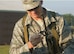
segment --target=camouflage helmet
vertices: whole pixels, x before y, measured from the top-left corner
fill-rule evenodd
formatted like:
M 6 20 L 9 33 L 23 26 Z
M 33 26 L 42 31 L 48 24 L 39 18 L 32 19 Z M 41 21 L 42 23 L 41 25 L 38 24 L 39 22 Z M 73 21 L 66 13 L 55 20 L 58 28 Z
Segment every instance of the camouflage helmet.
M 23 6 L 24 4 L 25 11 L 32 9 L 38 6 L 39 6 L 40 2 L 41 1 L 43 0 L 22 0 L 23 2 Z

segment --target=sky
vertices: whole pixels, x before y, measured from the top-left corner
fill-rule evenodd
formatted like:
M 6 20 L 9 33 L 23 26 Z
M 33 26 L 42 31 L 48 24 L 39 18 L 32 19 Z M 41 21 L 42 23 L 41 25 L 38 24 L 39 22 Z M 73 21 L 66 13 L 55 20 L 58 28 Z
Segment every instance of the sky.
M 63 14 L 70 13 L 74 15 L 74 0 L 44 0 L 43 4 L 43 8 L 44 7 L 49 10 L 55 11 L 61 14 Z M 23 5 L 21 1 L 22 0 L 0 0 L 0 10 L 5 10 L 18 11 L 24 11 Z

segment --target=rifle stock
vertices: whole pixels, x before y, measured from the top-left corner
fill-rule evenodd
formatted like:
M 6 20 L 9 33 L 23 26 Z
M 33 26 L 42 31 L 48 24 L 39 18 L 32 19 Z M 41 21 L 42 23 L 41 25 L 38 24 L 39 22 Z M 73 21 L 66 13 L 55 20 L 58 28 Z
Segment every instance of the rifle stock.
M 49 54 L 60 54 L 61 52 L 60 47 L 59 47 L 57 42 L 56 44 L 56 41 L 53 37 L 49 39 L 47 39 L 47 43 Z
M 46 28 L 46 33 L 45 31 L 46 35 L 46 39 L 48 48 L 49 54 L 60 54 L 61 52 L 61 48 L 59 46 L 59 36 L 56 30 L 55 29 L 54 25 L 56 24 L 54 23 L 52 23 L 52 27 L 50 24 L 49 26 L 51 26 L 50 29 L 51 29 L 52 37 L 48 36 L 51 35 L 47 32 L 49 32 Z

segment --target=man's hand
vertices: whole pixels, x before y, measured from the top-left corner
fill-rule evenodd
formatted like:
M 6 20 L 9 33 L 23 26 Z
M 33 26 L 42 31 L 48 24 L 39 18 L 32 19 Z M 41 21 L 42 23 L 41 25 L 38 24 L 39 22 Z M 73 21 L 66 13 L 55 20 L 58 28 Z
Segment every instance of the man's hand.
M 31 42 L 33 46 L 35 46 L 42 41 L 42 36 L 41 38 L 40 34 L 36 34 L 32 36 L 31 36 L 29 41 Z

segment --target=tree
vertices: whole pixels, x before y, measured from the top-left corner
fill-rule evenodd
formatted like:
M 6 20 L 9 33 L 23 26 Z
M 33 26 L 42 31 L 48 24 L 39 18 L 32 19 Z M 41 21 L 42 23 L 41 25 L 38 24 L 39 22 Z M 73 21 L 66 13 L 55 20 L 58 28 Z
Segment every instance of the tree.
M 63 16 L 66 21 L 67 21 L 68 25 L 73 26 L 74 24 L 73 20 L 74 22 L 74 16 L 71 14 L 64 14 Z

